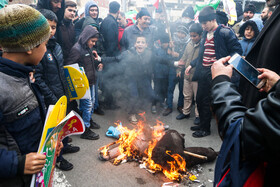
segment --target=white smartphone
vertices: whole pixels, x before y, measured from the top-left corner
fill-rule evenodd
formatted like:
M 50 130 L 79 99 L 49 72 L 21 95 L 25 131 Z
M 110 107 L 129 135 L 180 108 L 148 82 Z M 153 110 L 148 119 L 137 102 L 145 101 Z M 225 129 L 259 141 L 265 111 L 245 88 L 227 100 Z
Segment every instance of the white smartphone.
M 234 69 L 242 76 L 252 84 L 255 88 L 259 89 L 263 87 L 265 85 L 266 81 L 265 79 L 258 79 L 258 75 L 261 73 L 247 61 L 238 54 L 236 53 L 235 55 L 231 57 L 231 59 L 227 62 L 232 65 L 233 65 Z

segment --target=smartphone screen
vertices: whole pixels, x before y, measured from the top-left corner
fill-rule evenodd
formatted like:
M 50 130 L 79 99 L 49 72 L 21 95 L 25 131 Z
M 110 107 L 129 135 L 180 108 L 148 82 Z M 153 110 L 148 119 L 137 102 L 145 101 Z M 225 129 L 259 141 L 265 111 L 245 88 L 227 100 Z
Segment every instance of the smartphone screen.
M 258 79 L 258 75 L 260 74 L 258 70 L 256 69 L 248 62 L 239 55 L 237 54 L 235 54 L 229 61 L 229 63 L 233 65 L 235 70 L 245 78 L 258 89 L 259 89 L 263 86 L 265 81 L 263 81 L 260 79 Z

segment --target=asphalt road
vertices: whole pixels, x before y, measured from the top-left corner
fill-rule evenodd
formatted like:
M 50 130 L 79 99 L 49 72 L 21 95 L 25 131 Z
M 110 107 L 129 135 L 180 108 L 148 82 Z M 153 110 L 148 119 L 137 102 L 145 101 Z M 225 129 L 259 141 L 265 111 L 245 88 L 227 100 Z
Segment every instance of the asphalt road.
M 146 187 L 161 187 L 165 182 L 172 182 L 161 173 L 151 174 L 144 169 L 140 169 L 139 164 L 132 162 L 126 163 L 116 166 L 109 162 L 100 161 L 98 158 L 98 148 L 114 141 L 116 139 L 106 137 L 105 134 L 109 126 L 113 125 L 118 120 L 122 121 L 123 125 L 132 128 L 134 127 L 129 124 L 127 112 L 124 105 L 122 108 L 117 110 L 105 110 L 105 116 L 93 115 L 94 121 L 101 125 L 100 129 L 93 131 L 100 135 L 100 139 L 96 141 L 80 139 L 79 136 L 72 136 L 73 141 L 72 144 L 75 145 L 80 146 L 81 150 L 77 153 L 64 155 L 64 157 L 74 165 L 74 169 L 66 172 L 61 172 L 57 169 L 59 176 L 57 180 L 61 182 L 54 185 L 60 187 L 64 186 L 83 187 Z M 197 146 L 202 147 L 212 147 L 215 151 L 219 151 L 221 145 L 221 141 L 218 135 L 215 120 L 212 120 L 211 131 L 211 135 L 203 138 L 194 138 L 191 136 L 192 132 L 189 128 L 193 125 L 194 115 L 192 111 L 190 119 L 176 120 L 176 116 L 179 114 L 176 108 L 177 100 L 174 100 L 173 112 L 167 116 L 161 116 L 162 110 L 159 106 L 158 108 L 157 114 L 151 114 L 150 107 L 146 108 L 146 113 L 147 123 L 154 125 L 156 119 L 158 119 L 170 126 L 170 129 L 174 129 L 181 133 L 185 133 L 185 147 Z M 215 162 L 204 164 L 198 169 L 189 170 L 195 174 L 199 170 L 197 177 L 198 183 L 187 184 L 187 186 L 213 186 L 212 180 L 213 182 Z M 179 186 L 184 186 L 184 184 L 179 184 Z

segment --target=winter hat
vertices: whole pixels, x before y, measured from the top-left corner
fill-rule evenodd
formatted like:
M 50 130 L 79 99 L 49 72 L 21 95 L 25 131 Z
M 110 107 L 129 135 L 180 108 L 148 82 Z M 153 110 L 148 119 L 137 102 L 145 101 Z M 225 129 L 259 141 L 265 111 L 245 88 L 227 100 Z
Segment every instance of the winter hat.
M 176 28 L 176 32 L 180 32 L 186 34 L 187 36 L 189 32 L 187 26 L 183 25 L 185 24 L 181 24 Z
M 256 35 L 253 37 L 256 37 L 262 29 L 263 27 L 263 23 L 261 19 L 257 18 L 253 18 L 247 21 L 241 26 L 239 32 L 241 38 L 242 36 L 243 38 L 246 27 L 250 25 L 254 31 L 254 35 Z
M 38 11 L 31 7 L 27 5 L 19 4 L 15 4 L 13 5 L 9 5 L 0 10 L 0 45 L 4 52 L 24 52 L 28 51 L 32 49 L 49 39 L 50 35 L 50 27 L 45 17 Z
M 188 17 L 192 19 L 194 19 L 194 13 L 195 15 L 193 8 L 190 6 L 186 8 L 182 14 L 182 17 Z
M 147 9 L 141 9 L 141 11 L 137 13 L 136 17 L 136 21 L 139 17 L 140 18 L 144 16 L 148 16 L 151 17 L 151 16 Z
M 229 21 L 226 13 L 222 11 L 216 11 L 216 19 L 218 24 L 220 24 L 227 25 L 228 21 Z
M 244 12 L 246 12 L 250 11 L 254 13 L 255 15 L 256 7 L 252 4 L 248 4 L 245 8 Z
M 120 8 L 120 4 L 116 1 L 112 1 L 109 5 L 109 12 L 114 14 L 118 12 Z
M 216 19 L 216 13 L 213 7 L 209 6 L 204 7 L 200 12 L 199 15 L 199 20 L 200 24 L 202 22 L 210 21 Z

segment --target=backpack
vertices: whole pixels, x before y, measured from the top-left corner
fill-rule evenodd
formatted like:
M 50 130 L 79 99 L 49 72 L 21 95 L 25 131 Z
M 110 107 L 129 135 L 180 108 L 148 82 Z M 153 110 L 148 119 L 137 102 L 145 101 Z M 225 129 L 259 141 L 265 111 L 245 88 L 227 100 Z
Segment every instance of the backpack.
M 217 187 L 227 187 L 231 186 L 236 187 L 261 187 L 264 183 L 264 179 L 266 163 L 255 162 L 249 161 L 241 161 L 240 158 L 240 138 L 239 138 L 242 119 L 238 119 L 238 120 L 230 124 L 227 131 L 219 154 L 217 160 L 215 169 L 214 186 Z M 228 157 L 231 159 L 227 163 Z

